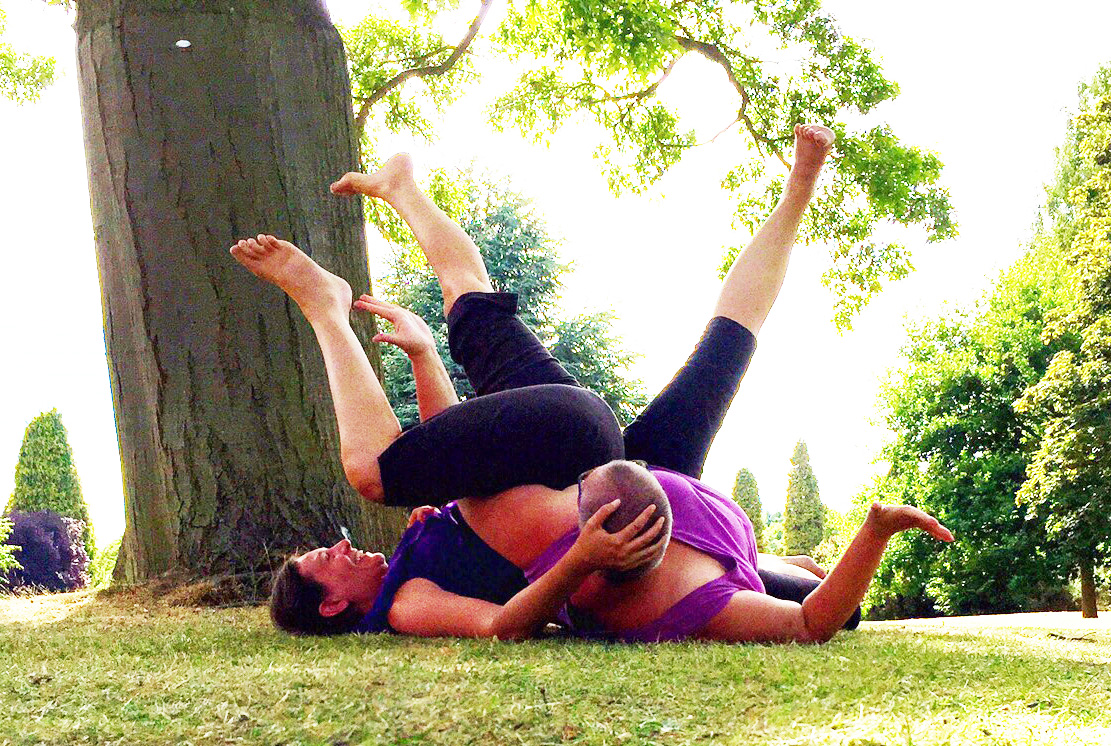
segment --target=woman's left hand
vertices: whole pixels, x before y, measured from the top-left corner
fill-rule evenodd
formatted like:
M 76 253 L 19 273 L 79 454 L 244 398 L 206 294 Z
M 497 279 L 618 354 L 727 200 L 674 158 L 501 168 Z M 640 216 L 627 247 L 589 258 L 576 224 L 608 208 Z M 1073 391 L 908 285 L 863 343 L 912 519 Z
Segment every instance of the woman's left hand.
M 353 308 L 372 313 L 391 322 L 394 331 L 379 333 L 371 341 L 392 344 L 400 348 L 411 358 L 427 354 L 436 354 L 435 340 L 426 322 L 413 312 L 391 303 L 364 294 L 353 303 Z
M 662 534 L 665 523 L 663 516 L 656 519 L 654 525 L 642 534 L 637 535 L 648 523 L 656 509 L 654 505 L 649 505 L 625 527 L 614 533 L 609 533 L 602 524 L 620 506 L 620 500 L 615 500 L 602 506 L 585 522 L 573 547 L 590 571 L 607 569 L 621 571 L 635 569 L 654 557 L 658 549 L 658 542 L 666 539 Z

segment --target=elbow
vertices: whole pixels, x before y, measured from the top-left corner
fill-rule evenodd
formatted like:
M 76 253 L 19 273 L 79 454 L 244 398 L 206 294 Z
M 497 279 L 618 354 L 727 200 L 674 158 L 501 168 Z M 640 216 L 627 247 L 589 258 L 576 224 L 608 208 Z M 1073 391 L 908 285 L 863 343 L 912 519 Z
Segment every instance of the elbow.
M 362 497 L 377 503 L 383 503 L 385 498 L 380 469 L 377 460 L 376 456 L 363 453 L 341 453 L 342 468 L 349 483 Z
M 485 638 L 495 638 L 501 641 L 520 641 L 528 639 L 532 637 L 531 630 L 522 629 L 519 625 L 508 624 L 497 616 L 487 619 L 481 630 L 481 636 Z
M 795 636 L 795 641 L 808 644 L 824 644 L 832 640 L 839 628 L 831 628 L 830 624 L 816 623 L 807 616 L 805 604 L 801 609 L 800 620 Z

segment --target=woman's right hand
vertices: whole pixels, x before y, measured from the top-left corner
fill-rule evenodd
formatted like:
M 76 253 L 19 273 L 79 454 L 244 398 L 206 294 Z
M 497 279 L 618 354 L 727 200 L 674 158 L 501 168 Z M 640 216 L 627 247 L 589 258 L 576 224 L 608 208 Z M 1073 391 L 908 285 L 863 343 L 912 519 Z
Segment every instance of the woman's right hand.
M 407 525 L 407 529 L 411 527 L 418 522 L 422 523 L 428 518 L 436 514 L 438 510 L 436 507 L 430 506 L 422 506 L 414 509 L 410 514 Z
M 435 340 L 429 327 L 421 317 L 409 310 L 363 293 L 353 304 L 353 308 L 369 312 L 387 320 L 393 325 L 393 331 L 380 333 L 373 338 L 373 342 L 383 342 L 397 346 L 403 350 L 411 359 L 427 353 L 436 354 Z
M 613 534 L 603 529 L 603 523 L 620 506 L 620 500 L 614 500 L 598 509 L 582 526 L 579 536 L 572 547 L 589 571 L 607 570 L 623 571 L 635 569 L 655 557 L 659 542 L 667 538 L 662 534 L 665 524 L 663 516 L 656 519 L 653 526 L 638 536 L 640 532 L 648 523 L 656 509 L 656 505 L 650 505 L 625 527 Z

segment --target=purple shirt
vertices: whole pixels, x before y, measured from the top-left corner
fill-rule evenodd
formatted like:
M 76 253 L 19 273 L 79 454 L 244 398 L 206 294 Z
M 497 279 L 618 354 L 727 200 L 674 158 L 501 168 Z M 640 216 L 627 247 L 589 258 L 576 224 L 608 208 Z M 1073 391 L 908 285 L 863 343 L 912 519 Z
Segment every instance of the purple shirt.
M 372 609 L 357 626 L 356 632 L 393 632 L 388 623 L 388 613 L 398 590 L 409 578 L 426 577 L 448 592 L 503 604 L 553 566 L 573 544 L 579 534 L 577 527 L 555 541 L 524 573 L 492 549 L 466 524 L 456 503 L 448 503 L 439 513 L 409 528 L 391 557 L 387 574 Z M 649 467 L 667 493 L 673 513 L 672 537 L 712 556 L 726 568 L 726 575 L 691 593 L 649 628 L 618 637 L 631 640 L 652 639 L 681 639 L 702 627 L 707 619 L 721 609 L 735 590 L 744 589 L 765 592 L 757 571 L 756 542 L 752 524 L 740 506 L 694 478 L 659 467 Z M 576 624 L 566 612 L 560 614 L 561 621 L 578 634 L 588 634 L 581 623 Z
M 723 608 L 736 590 L 766 591 L 757 571 L 757 554 L 755 534 L 750 520 L 737 504 L 693 477 L 659 467 L 649 467 L 669 498 L 673 516 L 672 537 L 706 553 L 722 564 L 726 571 L 724 576 L 701 587 L 682 599 L 659 620 L 643 628 L 616 635 L 611 635 L 584 628 L 584 620 L 572 610 L 561 611 L 560 620 L 575 632 L 589 636 L 614 636 L 631 641 L 650 641 L 664 639 L 683 639 L 699 629 Z M 574 543 L 580 533 L 577 526 L 552 544 L 524 573 L 531 584 L 553 567 Z

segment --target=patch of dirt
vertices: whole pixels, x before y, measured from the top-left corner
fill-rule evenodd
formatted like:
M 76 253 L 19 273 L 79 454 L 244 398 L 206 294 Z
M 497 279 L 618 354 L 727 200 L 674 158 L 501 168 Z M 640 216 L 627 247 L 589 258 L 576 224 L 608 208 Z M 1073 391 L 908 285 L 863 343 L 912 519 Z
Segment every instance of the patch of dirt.
M 265 602 L 269 592 L 269 575 L 251 574 L 247 575 L 228 575 L 198 580 L 167 576 L 142 584 L 99 590 L 89 589 L 67 593 L 47 593 L 35 595 L 0 595 L 0 625 L 15 624 L 49 624 L 61 621 L 94 604 L 99 613 L 106 613 L 107 617 L 131 619 L 150 615 L 152 611 L 168 616 L 187 615 L 191 609 L 255 606 Z
M 0 597 L 0 625 L 17 624 L 47 624 L 63 620 L 92 602 L 96 597 L 96 590 L 83 590 L 69 593 L 55 593 L 23 596 L 13 595 Z

